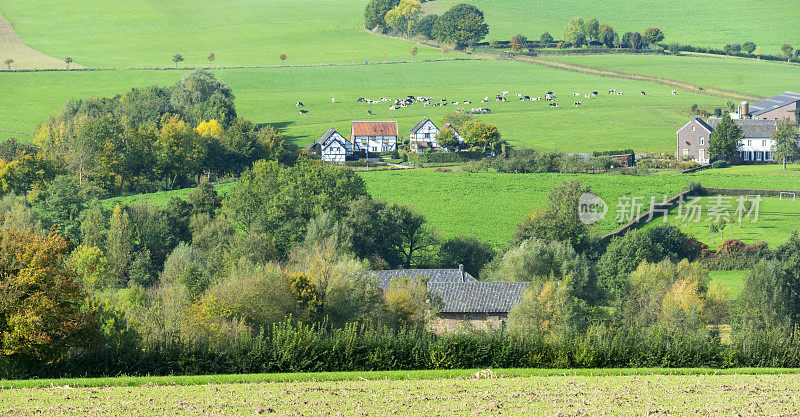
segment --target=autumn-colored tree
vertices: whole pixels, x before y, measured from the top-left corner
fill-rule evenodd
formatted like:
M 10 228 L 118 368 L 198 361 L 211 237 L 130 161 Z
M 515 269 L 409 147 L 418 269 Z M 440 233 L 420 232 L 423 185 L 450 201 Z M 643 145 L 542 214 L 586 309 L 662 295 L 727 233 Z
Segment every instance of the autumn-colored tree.
M 84 287 L 97 290 L 108 288 L 113 288 L 116 282 L 109 270 L 107 258 L 101 249 L 92 246 L 80 245 L 71 253 L 67 262 L 70 267 L 73 268 L 83 283 Z
M 466 128 L 466 142 L 472 146 L 481 147 L 484 151 L 493 144 L 501 139 L 501 134 L 496 126 L 480 120 L 468 124 Z
M 21 355 L 44 361 L 55 361 L 69 348 L 86 343 L 96 331 L 94 316 L 81 308 L 86 298 L 86 293 L 80 285 L 74 270 L 65 267 L 65 260 L 71 249 L 71 244 L 55 233 L 45 236 L 38 236 L 26 231 L 3 228 L 0 232 L 0 349 L 3 355 Z
M 57 160 L 46 157 L 40 153 L 33 154 L 25 154 L 21 156 L 16 160 L 9 163 L 0 162 L 0 190 L 4 193 L 14 192 L 15 193 L 25 193 L 31 191 L 39 193 L 44 191 L 56 176 L 65 173 L 61 163 Z
M 401 0 L 399 4 L 387 12 L 384 19 L 388 26 L 402 33 L 407 33 L 409 28 L 418 18 L 421 12 L 422 6 L 419 0 Z
M 411 57 L 412 62 L 414 61 L 414 57 L 418 54 L 418 49 L 415 45 L 414 48 L 413 46 L 409 52 L 409 53 Z
M 203 137 L 208 137 L 217 139 L 221 139 L 225 133 L 224 128 L 214 119 L 209 120 L 201 122 L 196 128 L 198 134 Z
M 510 42 L 511 49 L 514 51 L 519 51 L 525 47 L 527 43 L 527 38 L 520 34 L 518 34 L 513 37 L 512 38 Z
M 117 204 L 114 209 L 110 222 L 106 247 L 107 247 L 107 257 L 110 270 L 120 284 L 126 282 L 128 270 L 133 256 L 134 244 L 133 240 L 134 232 L 128 213 Z
M 157 161 L 157 170 L 164 180 L 165 189 L 172 189 L 179 178 L 186 177 L 196 174 L 204 156 L 203 152 L 205 148 L 201 144 L 198 133 L 177 116 L 174 116 L 165 120 L 154 145 Z
M 384 298 L 387 308 L 395 323 L 404 327 L 420 327 L 424 326 L 426 322 L 436 314 L 438 305 L 437 300 L 430 296 L 427 288 L 426 277 L 421 275 L 414 277 L 405 276 L 403 277 L 396 277 L 391 280 L 388 287 L 384 293 Z

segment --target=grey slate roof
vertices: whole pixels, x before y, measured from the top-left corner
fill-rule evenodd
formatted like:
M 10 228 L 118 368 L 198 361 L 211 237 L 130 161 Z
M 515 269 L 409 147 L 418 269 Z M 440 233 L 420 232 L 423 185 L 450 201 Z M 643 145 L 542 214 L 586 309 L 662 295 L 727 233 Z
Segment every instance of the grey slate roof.
M 705 128 L 710 132 L 713 131 L 714 128 L 707 123 L 701 118 L 699 117 L 695 117 L 695 119 L 699 124 Z
M 480 282 L 466 272 L 463 273 L 457 269 L 409 269 L 403 270 L 371 271 L 378 279 L 380 288 L 386 291 L 392 278 L 397 277 L 410 277 L 414 279 L 420 275 L 428 276 L 428 282 L 427 286 L 430 293 L 441 298 L 442 304 L 440 313 L 508 313 L 512 307 L 520 302 L 523 292 L 529 283 L 524 282 Z
M 429 285 L 432 283 L 449 283 L 472 282 L 477 282 L 477 280 L 467 272 L 462 273 L 457 269 L 402 269 L 398 270 L 380 270 L 371 272 L 378 278 L 379 286 L 383 289 L 388 288 L 391 279 L 397 277 L 410 277 L 414 279 L 420 275 L 427 276 Z
M 337 132 L 334 128 L 330 128 L 326 133 L 322 135 L 322 137 L 311 145 L 312 146 L 319 144 L 320 145 L 324 145 L 325 141 L 332 135 Z
M 423 119 L 408 131 L 408 133 L 415 133 L 427 122 L 431 120 L 427 118 L 423 118 Z
M 440 313 L 508 313 L 514 306 L 520 302 L 524 291 L 529 284 L 525 282 L 467 282 L 465 283 L 429 283 L 428 288 L 431 293 L 440 297 L 442 301 Z
M 752 119 L 734 119 L 733 122 L 742 129 L 743 137 L 746 138 L 770 138 L 773 132 L 777 130 L 778 120 Z M 708 123 L 713 129 L 720 123 L 722 119 L 716 118 L 709 118 Z
M 768 112 L 795 102 L 800 101 L 800 93 L 787 91 L 772 97 L 750 104 L 750 112 L 751 116 L 755 117 L 761 114 Z

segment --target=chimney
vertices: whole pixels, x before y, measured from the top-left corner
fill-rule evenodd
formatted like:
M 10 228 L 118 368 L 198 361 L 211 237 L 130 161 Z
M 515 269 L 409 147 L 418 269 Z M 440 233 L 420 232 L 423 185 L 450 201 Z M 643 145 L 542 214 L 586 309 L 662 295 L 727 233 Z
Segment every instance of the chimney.
M 466 279 L 464 270 L 464 266 L 463 264 L 459 264 L 459 270 L 461 278 L 461 282 L 466 282 Z

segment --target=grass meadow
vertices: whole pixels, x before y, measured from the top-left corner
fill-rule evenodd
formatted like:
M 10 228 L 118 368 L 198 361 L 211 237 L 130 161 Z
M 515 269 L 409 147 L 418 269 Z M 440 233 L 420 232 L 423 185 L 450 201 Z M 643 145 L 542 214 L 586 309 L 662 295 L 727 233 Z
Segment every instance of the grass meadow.
M 751 59 L 687 56 L 649 55 L 588 55 L 586 56 L 568 56 L 551 58 L 564 62 L 618 71 L 622 71 L 666 78 L 688 82 L 704 87 L 714 87 L 764 96 L 771 96 L 786 91 L 800 91 L 800 66 L 787 64 L 782 62 L 766 61 Z
M 729 295 L 732 300 L 736 300 L 741 294 L 744 286 L 745 280 L 750 271 L 748 270 L 733 270 L 731 271 L 710 271 L 711 283 L 719 282 L 730 291 Z
M 231 0 L 223 3 L 198 0 L 171 1 L 145 0 L 138 1 L 110 0 L 102 2 L 102 8 L 96 0 L 59 1 L 55 0 L 11 0 L 3 2 L 0 11 L 14 26 L 23 41 L 36 50 L 55 57 L 72 56 L 76 62 L 89 67 L 118 68 L 149 66 L 172 66 L 171 57 L 178 52 L 186 59 L 181 65 L 196 66 L 208 64 L 205 56 L 212 51 L 217 55 L 213 65 L 224 66 L 253 65 L 281 65 L 279 54 L 287 53 L 286 64 L 349 63 L 354 59 L 359 62 L 382 60 L 384 52 L 390 60 L 409 59 L 410 43 L 373 36 L 363 30 L 363 12 L 368 0 L 316 0 L 312 1 L 272 0 L 267 1 Z M 441 52 L 420 46 L 418 59 L 441 57 Z
M 642 31 L 650 26 L 659 26 L 666 35 L 664 42 L 675 42 L 721 49 L 727 43 L 751 41 L 761 45 L 765 54 L 779 54 L 781 44 L 797 42 L 797 38 L 790 35 L 798 32 L 795 25 L 800 17 L 800 10 L 794 0 L 767 0 L 759 2 L 732 2 L 725 0 L 711 0 L 693 3 L 688 8 L 686 3 L 671 1 L 650 2 L 645 5 L 632 3 L 622 0 L 614 0 L 599 2 L 589 2 L 578 0 L 547 0 L 516 2 L 501 0 L 438 0 L 424 4 L 424 10 L 440 13 L 458 3 L 470 3 L 483 10 L 490 29 L 489 37 L 506 40 L 519 33 L 537 40 L 543 31 L 548 31 L 557 39 L 562 36 L 563 29 L 571 17 L 596 18 L 602 23 L 611 24 L 620 35 L 625 32 Z
M 718 98 L 688 93 L 672 96 L 668 87 L 644 82 L 606 78 L 513 62 L 481 61 L 448 61 L 348 66 L 214 70 L 216 77 L 232 85 L 239 114 L 258 122 L 272 123 L 285 132 L 290 141 L 306 147 L 331 127 L 348 136 L 351 120 L 398 120 L 401 136 L 424 116 L 440 123 L 442 115 L 457 108 L 490 107 L 494 113 L 477 117 L 498 125 L 504 138 L 515 145 L 545 150 L 576 152 L 633 147 L 638 151 L 671 151 L 674 147 L 674 131 L 687 120 L 687 108 L 693 103 L 704 105 L 721 105 L 725 102 Z M 31 132 L 51 114 L 55 114 L 70 97 L 113 96 L 148 84 L 171 85 L 187 72 L 182 70 L 162 71 L 119 70 L 90 72 L 6 73 L 0 75 L 6 94 L 0 95 L 0 130 Z M 375 104 L 355 103 L 358 98 L 400 98 L 408 95 L 433 97 L 461 103 L 444 107 L 424 107 L 420 104 L 392 111 L 389 102 Z M 558 97 L 559 108 L 551 109 L 545 101 L 521 102 L 514 96 L 507 103 L 494 102 L 494 95 L 506 91 L 537 97 L 553 90 Z M 597 98 L 586 99 L 572 94 L 592 91 L 602 92 Z M 309 113 L 301 117 L 295 105 L 296 101 L 302 101 Z M 613 88 L 629 93 L 622 96 L 602 94 Z M 583 104 L 579 109 L 571 104 L 580 100 Z M 485 96 L 491 97 L 490 103 L 480 103 Z M 639 94 L 640 90 L 647 90 L 646 98 Z
M 254 382 L 204 385 L 163 385 L 150 383 L 138 386 L 105 386 L 84 388 L 65 385 L 56 385 L 44 388 L 21 388 L 0 390 L 0 413 L 7 415 L 217 415 L 225 414 L 244 415 L 266 414 L 289 415 L 330 415 L 332 411 L 342 415 L 393 415 L 432 416 L 463 415 L 468 409 L 470 415 L 517 415 L 524 416 L 585 415 L 637 416 L 659 414 L 678 416 L 713 415 L 732 415 L 749 416 L 764 415 L 765 409 L 775 415 L 793 415 L 800 411 L 796 398 L 800 391 L 800 377 L 793 373 L 751 375 L 731 373 L 676 374 L 666 375 L 657 373 L 604 375 L 602 371 L 592 370 L 596 376 L 562 374 L 547 376 L 498 377 L 490 371 L 483 372 L 489 379 L 468 375 L 460 378 L 410 379 L 403 380 L 356 378 L 338 381 L 315 380 L 298 382 Z
M 800 200 L 782 199 L 772 197 L 764 198 L 760 201 L 758 209 L 758 217 L 744 218 L 740 229 L 736 212 L 738 205 L 738 197 L 714 196 L 708 196 L 699 198 L 697 205 L 702 209 L 698 217 L 690 216 L 689 222 L 680 216 L 677 208 L 670 211 L 668 216 L 654 219 L 646 227 L 667 223 L 677 226 L 685 233 L 693 236 L 710 247 L 715 248 L 727 239 L 739 239 L 746 243 L 751 244 L 763 241 L 769 244 L 773 248 L 787 240 L 793 231 L 800 229 Z M 712 234 L 709 230 L 709 224 L 717 219 L 719 215 L 723 218 L 730 218 L 733 224 L 726 227 L 722 233 L 718 232 L 714 233 L 712 243 Z

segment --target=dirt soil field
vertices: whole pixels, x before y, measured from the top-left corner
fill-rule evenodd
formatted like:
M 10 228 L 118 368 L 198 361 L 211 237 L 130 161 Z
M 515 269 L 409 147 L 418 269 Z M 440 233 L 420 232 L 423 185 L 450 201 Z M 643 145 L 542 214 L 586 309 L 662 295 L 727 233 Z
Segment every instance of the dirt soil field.
M 612 376 L 596 377 L 572 376 L 509 378 L 478 378 L 394 381 L 386 380 L 366 380 L 335 382 L 307 382 L 171 386 L 147 385 L 136 387 L 73 388 L 66 386 L 30 389 L 7 389 L 0 391 L 0 415 L 251 415 L 262 414 L 285 415 L 404 415 L 427 416 L 483 415 L 568 416 L 647 416 L 658 415 L 681 416 L 787 416 L 800 414 L 800 375 L 648 375 L 644 376 Z

